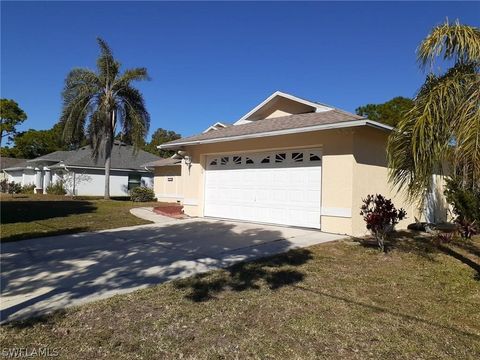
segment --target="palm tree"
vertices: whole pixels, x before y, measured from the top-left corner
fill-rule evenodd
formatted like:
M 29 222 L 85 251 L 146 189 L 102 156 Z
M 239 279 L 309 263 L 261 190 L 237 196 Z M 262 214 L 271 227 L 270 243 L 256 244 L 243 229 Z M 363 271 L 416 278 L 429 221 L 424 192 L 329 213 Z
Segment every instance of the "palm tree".
M 63 110 L 60 122 L 63 126 L 63 139 L 73 144 L 80 139 L 86 130 L 94 158 L 98 159 L 100 153 L 105 155 L 105 188 L 104 199 L 110 199 L 110 179 L 111 155 L 117 126 L 122 134 L 128 134 L 135 149 L 142 145 L 149 128 L 150 116 L 146 109 L 142 93 L 131 85 L 132 81 L 148 80 L 147 70 L 143 68 L 128 69 L 121 75 L 120 70 L 120 64 L 114 57 L 106 42 L 101 39 L 97 38 L 101 53 L 97 61 L 97 71 L 81 68 L 74 69 L 67 75 L 63 92 Z
M 418 59 L 421 67 L 428 70 L 427 79 L 415 97 L 413 107 L 397 125 L 397 130 L 390 136 L 387 149 L 390 171 L 390 179 L 395 186 L 406 189 L 412 200 L 420 198 L 422 202 L 432 185 L 432 174 L 445 174 L 451 170 L 461 175 L 466 185 L 476 187 L 480 185 L 480 30 L 475 27 L 463 25 L 458 22 L 451 24 L 447 22 L 434 28 L 417 50 Z M 435 72 L 436 60 L 441 60 L 442 64 L 454 64 L 451 68 L 444 72 Z

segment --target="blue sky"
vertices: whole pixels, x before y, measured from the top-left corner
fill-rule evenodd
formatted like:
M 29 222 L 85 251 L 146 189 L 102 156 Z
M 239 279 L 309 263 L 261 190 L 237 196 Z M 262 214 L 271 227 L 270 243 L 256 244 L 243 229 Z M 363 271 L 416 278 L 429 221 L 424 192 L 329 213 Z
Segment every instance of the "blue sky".
M 448 18 L 479 26 L 480 2 L 437 2 L 414 3 L 344 2 L 329 3 L 315 2 L 211 3 L 117 2 L 1 2 L 1 97 L 15 99 L 28 114 L 28 119 L 20 129 L 48 129 L 57 121 L 61 110 L 61 92 L 66 74 L 74 67 L 94 68 L 98 50 L 95 38 L 100 35 L 107 41 L 124 67 L 146 66 L 153 80 L 137 84 L 143 93 L 152 118 L 151 130 L 161 127 L 189 135 L 200 132 L 216 121 L 233 122 L 273 92 L 279 90 L 351 111 L 366 103 L 384 102 L 395 96 L 413 96 L 425 77 L 416 64 L 415 49 L 433 26 Z

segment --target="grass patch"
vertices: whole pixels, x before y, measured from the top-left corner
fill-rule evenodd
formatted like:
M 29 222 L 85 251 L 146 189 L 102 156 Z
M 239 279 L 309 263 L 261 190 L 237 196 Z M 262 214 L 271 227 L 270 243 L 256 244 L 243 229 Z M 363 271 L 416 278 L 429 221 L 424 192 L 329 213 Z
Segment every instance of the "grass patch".
M 405 235 L 397 238 L 386 255 L 351 241 L 328 243 L 249 263 L 239 264 L 225 270 L 215 271 L 66 310 L 43 318 L 6 325 L 1 328 L 0 339 L 3 348 L 48 346 L 58 348 L 62 359 L 100 358 L 122 359 L 143 358 L 260 358 L 264 359 L 293 358 L 363 359 L 368 358 L 403 359 L 407 358 L 430 359 L 474 359 L 480 357 L 480 285 L 477 270 L 456 256 L 444 251 L 428 239 Z M 468 243 L 461 242 L 441 245 L 477 265 L 480 261 L 480 238 Z
M 89 231 L 101 230 L 128 226 L 146 224 L 151 222 L 136 217 L 130 214 L 129 210 L 134 207 L 159 206 L 159 202 L 147 203 L 137 203 L 129 201 L 115 200 L 104 200 L 84 198 L 74 198 L 58 195 L 5 195 L 0 196 L 1 218 L 1 231 L 0 238 L 2 242 L 13 241 L 32 238 Z

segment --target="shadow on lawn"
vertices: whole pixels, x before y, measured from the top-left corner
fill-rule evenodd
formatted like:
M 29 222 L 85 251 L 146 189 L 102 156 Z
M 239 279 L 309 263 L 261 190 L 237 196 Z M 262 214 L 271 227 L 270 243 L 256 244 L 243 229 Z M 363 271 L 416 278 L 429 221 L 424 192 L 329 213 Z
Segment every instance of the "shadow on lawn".
M 480 264 L 468 257 L 471 256 L 480 258 L 480 248 L 471 240 L 455 239 L 448 243 L 440 243 L 431 235 L 413 231 L 398 231 L 391 235 L 390 239 L 386 241 L 386 253 L 395 250 L 415 254 L 436 262 L 435 255 L 442 253 L 450 256 L 460 261 L 464 264 L 470 267 L 476 272 L 474 276 L 475 280 L 480 280 Z M 354 241 L 359 242 L 362 246 L 370 248 L 376 248 L 378 243 L 372 238 L 354 238 Z
M 216 294 L 226 290 L 239 291 L 243 291 L 251 289 L 260 289 L 262 281 L 272 290 L 297 283 L 304 279 L 304 274 L 298 271 L 291 269 L 286 269 L 278 270 L 278 268 L 285 266 L 299 266 L 312 259 L 312 255 L 310 251 L 306 249 L 296 249 L 283 254 L 268 258 L 247 263 L 242 263 L 234 265 L 224 271 L 213 274 L 200 274 L 187 279 L 177 280 L 173 285 L 179 289 L 190 289 L 189 293 L 186 297 L 191 300 L 196 302 L 200 302 L 214 299 Z
M 1 209 L 1 223 L 4 224 L 22 222 L 29 222 L 54 218 L 59 217 L 65 217 L 72 214 L 81 214 L 94 212 L 97 208 L 93 203 L 86 201 L 72 200 L 70 201 L 2 201 L 0 205 Z

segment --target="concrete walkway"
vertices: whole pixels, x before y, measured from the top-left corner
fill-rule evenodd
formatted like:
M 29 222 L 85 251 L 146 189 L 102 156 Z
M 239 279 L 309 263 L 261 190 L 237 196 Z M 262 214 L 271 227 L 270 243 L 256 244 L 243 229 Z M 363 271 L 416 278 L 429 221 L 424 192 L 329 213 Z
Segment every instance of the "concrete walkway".
M 129 292 L 155 284 L 229 266 L 235 263 L 280 253 L 291 249 L 303 247 L 343 238 L 344 236 L 328 234 L 313 230 L 206 219 L 190 219 L 178 220 L 162 217 L 146 210 L 143 215 L 156 216 L 157 223 L 95 232 L 34 239 L 2 244 L 1 253 L 1 301 L 0 306 L 2 322 L 43 314 L 58 309 Z

